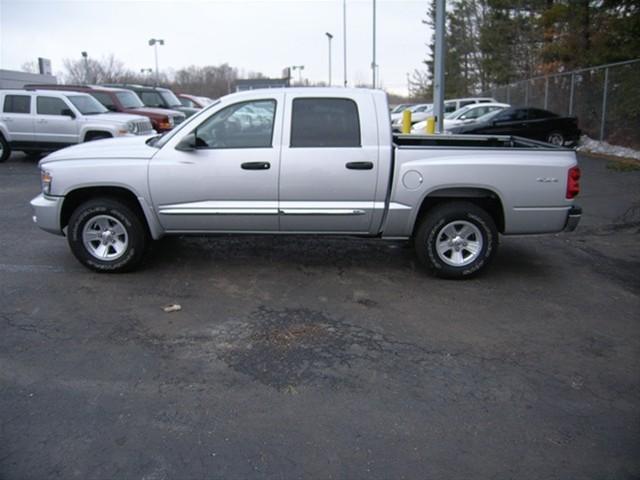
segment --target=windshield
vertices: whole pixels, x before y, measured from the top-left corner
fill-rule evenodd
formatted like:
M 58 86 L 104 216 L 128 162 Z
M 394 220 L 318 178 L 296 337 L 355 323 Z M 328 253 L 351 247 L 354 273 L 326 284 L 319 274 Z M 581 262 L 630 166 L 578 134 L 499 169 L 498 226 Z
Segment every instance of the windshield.
M 163 98 L 169 107 L 181 107 L 182 105 L 180 101 L 171 91 L 167 90 L 162 90 L 164 91 L 159 91 L 160 94 Z
M 499 109 L 495 110 L 477 118 L 475 122 L 485 122 L 491 119 L 504 110 L 505 109 Z
M 74 96 L 66 96 L 78 110 L 84 115 L 90 115 L 104 113 L 108 112 L 108 109 L 106 108 L 93 97 L 89 95 L 78 95 Z
M 409 107 L 409 104 L 401 104 L 397 106 L 391 111 L 392 115 L 394 113 L 399 113 L 403 111 L 408 107 Z
M 127 91 L 128 92 L 120 92 L 116 93 L 116 96 L 122 105 L 123 108 L 137 108 L 145 106 L 135 93 Z
M 472 108 L 474 108 L 471 106 L 466 106 L 447 114 L 445 114 L 444 118 L 449 119 L 456 119 L 468 111 Z

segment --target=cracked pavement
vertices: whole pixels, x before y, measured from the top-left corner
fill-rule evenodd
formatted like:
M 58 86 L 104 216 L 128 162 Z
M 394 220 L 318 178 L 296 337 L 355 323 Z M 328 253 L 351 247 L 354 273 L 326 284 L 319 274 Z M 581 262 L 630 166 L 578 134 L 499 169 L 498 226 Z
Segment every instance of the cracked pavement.
M 405 243 L 345 238 L 264 237 L 169 238 L 157 243 L 146 267 L 127 275 L 97 275 L 81 267 L 70 254 L 65 239 L 46 234 L 32 224 L 28 202 L 40 188 L 36 162 L 18 154 L 0 167 L 0 378 L 0 480 L 49 479 L 344 478 L 631 479 L 640 477 L 640 173 L 608 171 L 605 160 L 581 156 L 583 192 L 578 202 L 586 212 L 575 233 L 535 237 L 503 238 L 496 261 L 485 276 L 465 282 L 440 281 L 423 272 Z M 182 311 L 165 314 L 162 305 L 180 303 Z

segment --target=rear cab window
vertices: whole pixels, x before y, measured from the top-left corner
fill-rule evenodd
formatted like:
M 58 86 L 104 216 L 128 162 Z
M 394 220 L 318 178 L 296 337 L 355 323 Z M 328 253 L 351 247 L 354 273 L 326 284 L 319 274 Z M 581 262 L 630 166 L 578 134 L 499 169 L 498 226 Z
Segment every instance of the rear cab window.
M 31 114 L 31 97 L 28 95 L 22 95 L 8 94 L 4 96 L 3 109 L 3 113 Z
M 294 98 L 292 105 L 290 148 L 361 148 L 361 131 L 358 107 L 354 100 L 345 98 Z

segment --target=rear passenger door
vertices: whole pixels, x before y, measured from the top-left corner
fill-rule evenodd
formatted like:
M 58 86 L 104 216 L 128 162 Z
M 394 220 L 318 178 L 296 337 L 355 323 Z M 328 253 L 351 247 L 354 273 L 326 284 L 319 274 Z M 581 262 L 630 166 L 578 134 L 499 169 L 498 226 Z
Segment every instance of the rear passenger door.
M 22 94 L 5 94 L 3 101 L 3 106 L 1 118 L 2 122 L 6 127 L 12 142 L 33 142 L 34 138 L 34 120 L 31 111 L 31 96 Z
M 35 131 L 35 140 L 40 143 L 49 144 L 57 144 L 66 145 L 78 143 L 78 122 L 73 113 L 73 109 L 62 99 L 58 97 L 43 95 L 36 95 L 36 102 Z
M 280 230 L 290 232 L 347 233 L 368 233 L 376 206 L 374 201 L 379 164 L 378 129 L 373 98 L 369 95 L 354 94 L 347 98 L 316 95 L 307 97 L 286 95 L 286 111 L 280 170 L 279 196 Z

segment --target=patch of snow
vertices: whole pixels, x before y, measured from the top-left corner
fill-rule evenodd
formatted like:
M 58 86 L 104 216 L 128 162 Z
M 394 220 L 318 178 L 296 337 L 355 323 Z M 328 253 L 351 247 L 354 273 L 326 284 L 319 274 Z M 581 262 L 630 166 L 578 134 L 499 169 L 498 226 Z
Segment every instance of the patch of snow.
M 580 139 L 579 145 L 576 150 L 580 152 L 593 153 L 625 158 L 630 158 L 640 160 L 640 151 L 625 147 L 613 145 L 603 141 L 594 140 L 584 134 Z

